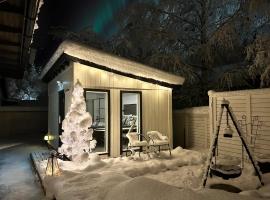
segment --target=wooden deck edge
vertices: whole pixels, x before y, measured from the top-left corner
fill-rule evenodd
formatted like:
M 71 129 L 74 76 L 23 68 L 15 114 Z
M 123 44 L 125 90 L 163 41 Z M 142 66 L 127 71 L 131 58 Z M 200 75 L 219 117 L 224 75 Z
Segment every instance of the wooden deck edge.
M 32 153 L 30 153 L 30 158 L 32 165 L 33 168 L 38 177 L 41 187 L 44 193 L 44 195 L 46 195 L 46 191 L 44 185 L 43 186 L 43 181 L 37 168 L 34 158 Z

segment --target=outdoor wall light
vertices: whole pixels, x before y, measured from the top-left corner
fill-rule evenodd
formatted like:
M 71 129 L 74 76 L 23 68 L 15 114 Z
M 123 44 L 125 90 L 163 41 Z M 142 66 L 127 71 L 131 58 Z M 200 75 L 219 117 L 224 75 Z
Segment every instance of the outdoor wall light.
M 54 151 L 52 151 L 49 158 L 48 159 L 46 170 L 46 175 L 49 176 L 57 176 L 61 175 L 61 171 L 59 167 L 56 155 L 55 156 L 56 152 Z
M 54 136 L 49 132 L 44 136 L 44 140 L 48 142 L 54 140 Z
M 58 91 L 59 89 L 59 91 L 64 89 L 64 82 L 62 81 L 57 81 Z
M 56 81 L 58 89 L 58 91 L 64 90 L 68 90 L 70 86 L 70 82 L 68 81 Z

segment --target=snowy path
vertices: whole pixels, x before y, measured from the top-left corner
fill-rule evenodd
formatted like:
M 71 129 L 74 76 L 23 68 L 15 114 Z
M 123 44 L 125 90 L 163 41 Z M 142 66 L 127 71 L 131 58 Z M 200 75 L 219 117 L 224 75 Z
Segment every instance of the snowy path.
M 42 146 L 34 144 L 30 144 L 15 142 L 17 143 L 10 143 L 0 144 L 0 200 L 42 200 L 44 197 L 43 193 L 39 184 L 36 180 L 32 172 L 31 165 L 29 160 L 29 156 L 30 152 L 38 151 L 46 148 Z

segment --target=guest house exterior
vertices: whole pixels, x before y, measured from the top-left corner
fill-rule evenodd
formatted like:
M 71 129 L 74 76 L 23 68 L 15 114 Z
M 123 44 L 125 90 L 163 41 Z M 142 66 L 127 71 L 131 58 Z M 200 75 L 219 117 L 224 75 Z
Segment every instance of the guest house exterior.
M 48 118 L 48 131 L 55 136 L 51 144 L 56 147 L 59 145 L 58 136 L 62 132 L 61 127 L 62 120 L 67 112 L 71 102 L 71 97 L 73 86 L 78 80 L 84 88 L 87 110 L 91 115 L 93 119 L 94 138 L 97 140 L 96 152 L 114 157 L 121 155 L 127 147 L 128 142 L 125 135 L 134 121 L 136 124 L 133 131 L 143 134 L 151 130 L 158 130 L 163 134 L 168 136 L 171 145 L 173 144 L 172 115 L 172 89 L 183 84 L 185 78 L 166 72 L 123 58 L 100 51 L 79 43 L 71 41 L 64 41 L 57 49 L 44 68 L 41 74 L 41 79 L 48 83 L 48 95 L 49 99 Z

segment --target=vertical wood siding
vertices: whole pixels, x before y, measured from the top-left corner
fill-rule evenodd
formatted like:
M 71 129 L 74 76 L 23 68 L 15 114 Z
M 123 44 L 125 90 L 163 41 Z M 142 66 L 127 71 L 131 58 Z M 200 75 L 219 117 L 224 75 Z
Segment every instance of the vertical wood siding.
M 202 149 L 210 147 L 209 146 L 210 141 L 209 134 L 210 129 L 209 122 L 209 118 L 208 107 L 195 107 L 186 109 L 180 110 L 178 110 L 174 111 L 174 124 L 178 124 L 176 125 L 178 126 L 174 125 L 174 134 L 176 139 L 174 141 L 175 146 L 183 144 L 182 145 L 186 148 Z M 184 141 L 176 141 L 178 140 L 186 140 Z
M 120 91 L 123 90 L 142 91 L 142 131 L 144 135 L 148 131 L 153 130 L 157 130 L 168 136 L 172 144 L 172 89 L 134 79 L 98 69 L 83 65 L 78 63 L 74 63 L 74 83 L 78 79 L 82 83 L 83 87 L 87 88 L 96 89 L 105 89 L 110 90 L 110 104 L 111 114 L 110 118 L 111 122 L 110 132 L 111 134 L 110 138 L 111 144 L 111 156 L 120 156 Z

